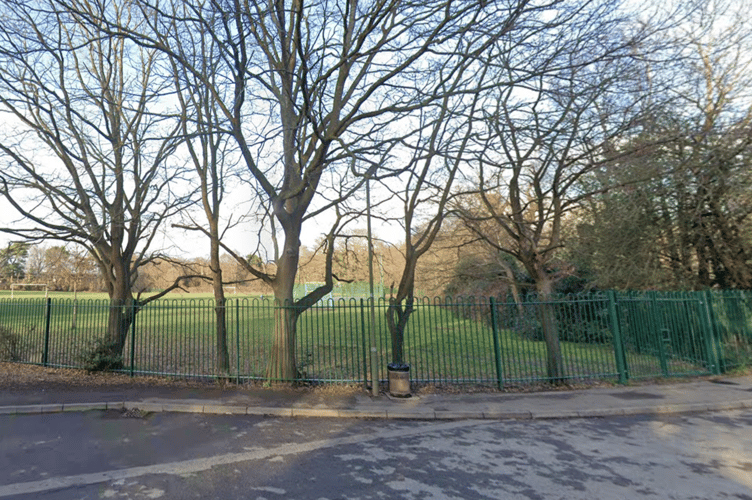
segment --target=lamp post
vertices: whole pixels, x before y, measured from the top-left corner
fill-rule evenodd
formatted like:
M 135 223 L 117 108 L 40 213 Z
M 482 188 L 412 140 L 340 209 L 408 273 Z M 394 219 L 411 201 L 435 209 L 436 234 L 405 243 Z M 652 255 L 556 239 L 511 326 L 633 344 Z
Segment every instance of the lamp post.
M 373 253 L 373 247 L 371 223 L 370 184 L 370 173 L 368 173 L 366 179 L 367 228 L 368 252 L 369 284 L 370 302 L 370 341 L 371 345 L 370 352 L 371 373 L 372 387 L 372 396 L 379 396 L 379 377 L 378 354 L 376 338 L 375 298 L 374 293 Z

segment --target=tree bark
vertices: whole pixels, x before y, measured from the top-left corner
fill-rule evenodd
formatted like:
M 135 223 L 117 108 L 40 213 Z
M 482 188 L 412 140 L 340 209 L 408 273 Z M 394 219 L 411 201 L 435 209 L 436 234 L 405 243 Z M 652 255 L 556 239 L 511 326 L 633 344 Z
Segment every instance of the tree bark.
M 553 384 L 559 384 L 563 382 L 564 370 L 558 327 L 554 305 L 550 302 L 552 297 L 553 282 L 550 278 L 544 277 L 540 277 L 536 282 L 536 287 L 540 304 L 541 323 L 547 350 L 546 361 L 547 376 Z
M 212 281 L 215 304 L 216 332 L 216 349 L 217 375 L 222 376 L 229 376 L 230 371 L 229 356 L 227 340 L 226 311 L 226 300 L 224 292 L 222 272 L 219 254 L 219 238 L 212 238 L 211 244 L 210 267 L 212 275 Z
M 389 306 L 387 310 L 387 316 L 392 348 L 392 363 L 397 364 L 404 364 L 404 335 L 406 326 L 410 316 L 414 310 L 414 298 L 412 295 L 404 300 L 404 307 L 402 302 L 398 302 L 395 298 L 391 298 Z
M 137 311 L 137 304 L 130 289 L 129 276 L 126 275 L 124 266 L 120 266 L 109 274 L 111 280 L 108 284 L 110 299 L 110 305 L 107 332 L 108 343 L 106 347 L 109 355 L 113 357 L 119 357 L 124 360 L 124 348 Z M 112 365 L 112 368 L 121 368 L 124 362 L 119 366 Z
M 296 357 L 296 325 L 300 307 L 295 304 L 293 293 L 299 258 L 299 249 L 300 223 L 291 220 L 292 224 L 285 224 L 285 238 L 283 246 L 283 253 L 278 260 L 276 277 L 272 284 L 275 297 L 275 315 L 273 343 L 272 350 L 267 370 L 267 379 L 274 381 L 292 381 L 298 378 L 298 373 Z

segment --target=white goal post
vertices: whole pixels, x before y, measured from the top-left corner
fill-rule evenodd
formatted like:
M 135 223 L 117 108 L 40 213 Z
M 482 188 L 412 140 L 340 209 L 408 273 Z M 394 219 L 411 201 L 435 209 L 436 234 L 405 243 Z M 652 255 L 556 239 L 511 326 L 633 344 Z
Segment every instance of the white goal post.
M 237 291 L 236 286 L 223 286 L 224 291 L 227 292 L 232 291 L 232 294 L 237 294 Z
M 11 298 L 14 298 L 14 289 L 22 287 L 44 287 L 45 294 L 45 298 L 49 297 L 48 296 L 49 287 L 47 283 L 10 283 Z

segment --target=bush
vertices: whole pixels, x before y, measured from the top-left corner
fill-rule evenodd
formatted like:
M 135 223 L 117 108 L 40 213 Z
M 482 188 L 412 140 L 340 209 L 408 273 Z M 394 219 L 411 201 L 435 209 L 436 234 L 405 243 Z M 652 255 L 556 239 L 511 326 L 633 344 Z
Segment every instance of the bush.
M 539 319 L 533 315 L 524 314 L 516 318 L 514 322 L 514 330 L 521 338 L 533 341 L 543 341 L 545 338 L 542 325 Z
M 118 370 L 123 368 L 123 359 L 116 342 L 104 339 L 97 339 L 90 343 L 88 348 L 84 353 L 82 357 L 83 366 L 88 372 L 103 371 L 111 371 Z
M 13 362 L 22 360 L 22 352 L 24 349 L 24 342 L 20 335 L 15 333 L 7 327 L 0 326 L 0 361 L 9 361 Z
M 609 344 L 613 343 L 613 338 L 611 330 L 595 321 L 579 323 L 572 323 L 564 326 L 564 330 L 560 334 L 561 340 L 576 343 L 599 344 Z
M 598 307 L 583 307 L 577 302 L 583 297 L 579 296 L 568 296 L 563 301 L 561 297 L 551 305 L 560 341 L 564 342 L 594 344 L 609 344 L 613 341 L 606 310 Z M 504 313 L 513 319 L 512 328 L 522 338 L 533 341 L 543 341 L 545 337 L 541 320 L 541 304 L 537 302 L 531 302 L 519 307 L 509 304 L 505 304 Z

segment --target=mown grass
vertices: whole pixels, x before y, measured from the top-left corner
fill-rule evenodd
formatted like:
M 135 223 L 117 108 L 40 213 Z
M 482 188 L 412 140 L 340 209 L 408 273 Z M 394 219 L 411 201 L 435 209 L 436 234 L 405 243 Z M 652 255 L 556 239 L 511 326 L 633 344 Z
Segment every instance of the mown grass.
M 45 294 L 44 290 L 14 290 L 11 294 L 11 290 L 0 290 L 0 299 L 10 299 L 12 294 L 14 299 L 38 299 L 51 298 L 55 300 L 110 300 L 106 292 L 79 292 L 57 291 L 50 291 Z M 199 292 L 185 293 L 181 291 L 174 291 L 169 293 L 159 300 L 213 300 L 213 292 Z M 243 299 L 262 298 L 257 294 L 250 294 L 226 292 L 226 299 Z M 147 298 L 156 294 L 158 292 L 142 293 L 141 298 Z
M 494 332 L 487 320 L 475 319 L 471 307 L 481 307 L 476 304 L 448 307 L 419 302 L 408 326 L 405 337 L 405 361 L 410 364 L 412 380 L 437 383 L 467 383 L 497 385 L 500 368 L 502 384 L 546 380 L 546 344 L 530 338 L 513 327 L 511 320 L 500 318 L 494 343 Z M 146 306 L 140 311 L 124 351 L 125 372 L 211 377 L 217 376 L 215 314 L 209 294 L 162 299 Z M 45 339 L 47 310 L 44 299 L 0 299 L 0 325 L 15 333 L 21 340 L 14 357 L 22 362 L 41 363 L 47 340 L 48 363 L 53 366 L 80 367 L 83 355 L 96 339 L 105 335 L 108 307 L 106 296 L 78 294 L 78 301 L 70 294 L 54 297 L 50 311 L 50 335 Z M 297 325 L 297 361 L 302 377 L 310 380 L 352 382 L 366 378 L 370 347 L 370 310 L 359 300 L 337 301 L 336 307 L 323 303 L 302 314 Z M 230 297 L 226 311 L 230 362 L 230 376 L 245 379 L 263 378 L 272 345 L 274 310 L 272 302 L 252 297 Z M 617 377 L 617 367 L 612 343 L 561 342 L 566 379 L 600 378 L 613 379 Z M 632 378 L 661 376 L 664 370 L 655 352 L 628 352 L 625 357 Z M 382 379 L 386 377 L 386 365 L 390 360 L 390 343 L 385 317 L 385 303 L 376 305 L 375 337 Z M 692 374 L 707 371 L 702 365 L 676 357 L 666 361 L 671 374 Z

